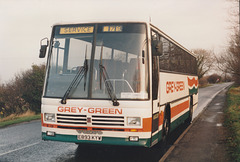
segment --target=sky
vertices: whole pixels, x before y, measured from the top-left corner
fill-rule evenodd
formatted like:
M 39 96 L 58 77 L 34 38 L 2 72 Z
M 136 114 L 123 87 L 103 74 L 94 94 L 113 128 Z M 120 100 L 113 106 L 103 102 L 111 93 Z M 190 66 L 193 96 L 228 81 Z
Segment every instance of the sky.
M 39 58 L 40 40 L 45 37 L 50 38 L 52 25 L 61 22 L 76 22 L 114 20 L 142 20 L 149 21 L 160 29 L 185 47 L 190 50 L 198 48 L 208 49 L 212 49 L 217 52 L 221 51 L 226 46 L 229 33 L 228 14 L 230 9 L 228 0 L 0 0 L 0 83 L 6 83 L 12 80 L 14 76 L 30 68 L 34 64 L 46 63 L 46 58 L 42 59 Z

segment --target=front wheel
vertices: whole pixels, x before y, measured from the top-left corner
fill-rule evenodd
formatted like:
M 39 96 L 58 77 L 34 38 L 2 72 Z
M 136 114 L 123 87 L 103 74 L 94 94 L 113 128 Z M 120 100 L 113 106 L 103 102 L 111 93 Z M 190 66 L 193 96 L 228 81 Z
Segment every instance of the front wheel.
M 163 143 L 167 143 L 169 137 L 170 131 L 170 118 L 169 109 L 167 109 L 164 113 L 164 117 L 162 129 L 162 139 Z

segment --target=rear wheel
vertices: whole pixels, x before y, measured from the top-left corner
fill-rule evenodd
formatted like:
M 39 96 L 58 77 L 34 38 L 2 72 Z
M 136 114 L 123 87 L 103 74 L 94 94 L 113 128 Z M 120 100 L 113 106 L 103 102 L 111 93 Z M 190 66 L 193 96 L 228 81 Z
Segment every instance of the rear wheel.
M 189 112 L 189 116 L 187 120 L 186 119 L 186 123 L 190 124 L 192 122 L 193 116 L 193 98 L 191 95 L 190 99 Z

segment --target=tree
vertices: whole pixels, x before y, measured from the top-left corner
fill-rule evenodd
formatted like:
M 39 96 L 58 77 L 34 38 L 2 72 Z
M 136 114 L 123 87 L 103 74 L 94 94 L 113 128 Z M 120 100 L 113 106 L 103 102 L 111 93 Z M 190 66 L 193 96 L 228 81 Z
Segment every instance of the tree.
M 216 57 L 216 59 L 218 63 L 218 68 L 226 74 L 228 73 L 232 75 L 234 80 L 236 84 L 240 85 L 240 49 L 239 45 L 236 44 L 234 40 L 232 40 L 226 52 L 222 53 L 221 56 Z M 240 38 L 235 38 L 238 39 Z
M 216 57 L 217 63 L 219 69 L 226 74 L 228 73 L 232 75 L 234 80 L 236 84 L 240 85 L 240 42 L 239 38 L 240 26 L 238 8 L 239 1 L 233 0 L 233 5 L 237 6 L 237 8 L 233 8 L 229 16 L 231 17 L 231 23 L 232 23 L 230 39 L 226 49 L 220 56 Z
M 201 79 L 206 73 L 210 71 L 213 66 L 214 61 L 213 56 L 213 51 L 209 50 L 201 49 L 194 49 L 193 51 L 195 55 L 196 53 L 197 59 L 197 74 L 199 79 Z
M 20 114 L 24 112 L 24 111 L 28 109 L 28 105 L 24 100 L 22 97 L 22 93 L 21 89 L 22 85 L 22 81 L 20 75 L 16 75 L 14 80 L 13 80 L 6 84 L 2 84 L 1 86 L 0 93 L 1 111 L 1 112 L 5 113 L 2 115 L 7 116 L 14 113 L 15 114 Z
M 22 81 L 23 79 L 22 90 L 22 97 L 29 105 L 29 109 L 37 113 L 39 113 L 42 111 L 40 110 L 41 104 L 41 99 L 43 87 L 44 82 L 45 66 L 46 65 L 39 65 L 41 66 L 33 65 L 32 64 L 32 69 L 29 70 L 24 73 L 23 76 Z
M 15 74 L 15 78 L 10 82 L 9 83 L 0 85 L 0 117 L 3 117 L 8 116 L 12 114 L 21 114 L 27 111 L 28 110 L 30 110 L 36 113 L 40 113 L 41 99 L 42 92 L 43 88 L 44 77 L 45 71 L 45 65 L 39 65 L 41 66 L 33 65 L 32 64 L 32 68 L 26 71 L 16 75 Z
M 220 76 L 217 74 L 213 74 L 209 76 L 207 80 L 208 80 L 209 83 L 217 83 L 221 81 L 221 76 Z

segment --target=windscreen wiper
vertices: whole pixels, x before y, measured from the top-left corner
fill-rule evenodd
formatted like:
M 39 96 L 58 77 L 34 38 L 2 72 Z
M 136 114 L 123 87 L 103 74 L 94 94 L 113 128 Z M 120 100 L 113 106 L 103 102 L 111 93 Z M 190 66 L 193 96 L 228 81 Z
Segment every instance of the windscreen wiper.
M 103 77 L 105 85 L 107 89 L 107 91 L 109 95 L 110 96 L 113 103 L 113 106 L 119 106 L 119 101 L 118 103 L 117 98 L 116 96 L 112 85 L 106 70 L 105 66 L 102 65 L 102 60 L 103 44 L 101 48 L 100 61 L 99 65 L 100 73 L 100 90 L 101 88 L 101 83 L 102 77 Z
M 66 101 L 72 91 L 72 90 L 76 89 L 76 88 L 80 83 L 83 77 L 84 77 L 84 90 L 85 92 L 86 82 L 86 77 L 88 69 L 88 65 L 86 57 L 87 51 L 87 45 L 86 47 L 85 54 L 85 58 L 84 65 L 79 68 L 77 73 L 69 86 L 67 90 L 62 98 L 61 102 L 62 104 L 66 104 Z
M 80 83 L 83 77 L 86 76 L 87 71 L 88 69 L 86 63 L 88 61 L 85 60 L 84 66 L 80 67 L 77 73 L 69 86 L 67 90 L 62 98 L 61 102 L 62 104 L 66 104 L 66 101 L 72 91 L 72 90 L 76 89 L 76 88 Z M 85 84 L 83 85 L 85 86 Z M 85 87 L 83 88 L 85 89 Z
M 109 77 L 104 66 L 100 63 L 99 65 L 100 71 L 100 73 L 104 80 L 105 85 L 107 89 L 107 91 L 109 95 L 110 96 L 113 103 L 113 106 L 119 106 L 119 101 L 118 103 L 117 98 L 116 96 L 112 85 L 109 79 Z

